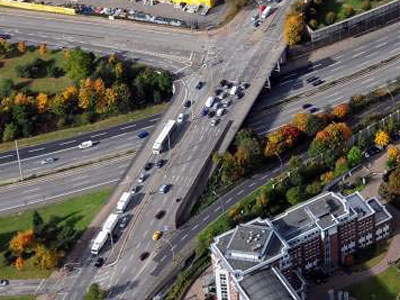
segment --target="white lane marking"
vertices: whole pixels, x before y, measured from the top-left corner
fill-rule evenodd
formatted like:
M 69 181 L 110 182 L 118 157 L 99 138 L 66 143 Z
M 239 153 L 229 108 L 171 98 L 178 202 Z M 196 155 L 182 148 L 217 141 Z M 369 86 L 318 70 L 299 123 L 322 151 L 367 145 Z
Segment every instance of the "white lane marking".
M 110 139 L 118 138 L 123 136 L 127 135 L 127 133 L 124 133 L 110 137 Z
M 186 234 L 179 240 L 182 241 L 188 237 L 188 235 Z
M 122 275 L 126 270 L 128 266 L 126 264 L 122 270 L 122 274 L 121 272 Z
M 92 138 L 102 136 L 107 134 L 107 132 L 101 132 L 103 133 L 96 134 L 91 136 Z
M 359 64 L 360 67 L 365 65 L 370 64 L 370 61 L 366 61 L 366 62 Z
M 34 189 L 25 190 L 21 191 L 21 194 L 32 193 L 30 192 L 38 191 L 41 189 L 39 188 L 32 188 Z
M 141 129 L 148 129 L 154 127 L 156 125 L 152 125 L 150 126 L 144 127 Z
M 1 156 L 0 159 L 12 157 L 15 155 L 10 155 L 12 154 L 9 155 Z
M 163 260 L 165 260 L 166 256 L 165 254 L 160 260 L 161 263 Z
M 299 73 L 294 73 L 290 74 L 286 76 L 285 76 L 281 79 L 286 79 L 297 75 Z
M 364 50 L 363 52 L 359 52 L 359 53 L 353 55 L 352 58 L 355 58 L 362 55 L 366 53 Z
M 128 126 L 122 127 L 121 126 L 120 130 L 123 130 L 131 128 L 136 127 L 136 124 L 133 124 Z
M 255 185 L 257 183 L 254 182 L 250 184 L 249 187 L 251 187 Z
M 373 81 L 377 79 L 373 78 L 368 78 L 370 79 L 366 79 L 363 83 L 368 83 Z
M 197 224 L 190 230 L 194 231 L 199 225 Z
M 399 51 L 399 49 L 395 49 L 391 51 L 388 53 L 391 54 Z
M 149 120 L 149 122 L 154 122 L 160 120 L 160 118 L 157 118 Z
M 318 67 L 322 65 L 320 62 L 319 64 L 313 65 L 313 67 Z
M 75 141 L 77 140 L 72 140 L 70 141 L 65 142 L 58 144 L 61 146 L 67 145 L 73 143 L 77 142 Z
M 337 71 L 338 70 L 343 68 L 345 66 L 341 65 L 343 66 L 340 66 L 331 70 L 333 72 Z
M 233 199 L 234 198 L 229 198 L 226 202 L 226 203 L 230 203 Z
M 141 243 L 140 242 L 136 245 L 135 249 L 139 249 Z
M 374 48 L 379 48 L 384 46 L 387 45 L 387 42 L 383 43 L 382 43 L 373 47 Z
M 31 149 L 33 150 L 29 150 L 27 151 L 31 153 L 35 152 L 40 151 L 45 149 L 45 147 L 41 147 L 43 148 Z
M 241 195 L 244 191 L 245 190 L 242 190 L 238 192 L 237 195 Z
M 338 61 L 334 63 L 329 66 L 330 67 L 332 67 L 336 65 L 341 63 L 341 61 Z
M 292 79 L 279 83 L 279 86 L 289 83 L 295 81 L 295 79 Z
M 262 178 L 261 176 L 261 179 L 264 180 L 269 177 L 268 173 L 266 176 L 265 174 Z
M 87 181 L 83 181 L 70 185 L 73 187 L 81 186 L 82 185 L 89 184 L 90 182 L 90 180 L 85 180 Z
M 279 171 L 279 168 L 276 168 L 271 171 L 274 173 L 276 172 Z
M 206 221 L 210 216 L 208 214 L 207 216 L 203 218 L 203 221 Z

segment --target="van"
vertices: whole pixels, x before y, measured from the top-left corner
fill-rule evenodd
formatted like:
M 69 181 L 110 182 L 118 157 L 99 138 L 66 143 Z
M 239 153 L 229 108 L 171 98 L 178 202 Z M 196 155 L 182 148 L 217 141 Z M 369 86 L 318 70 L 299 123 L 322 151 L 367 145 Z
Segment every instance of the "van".
M 216 113 L 217 116 L 220 117 L 224 114 L 225 110 L 224 108 L 219 108 Z
M 264 19 L 268 17 L 272 10 L 272 7 L 271 6 L 267 6 L 264 10 L 261 15 L 261 18 Z
M 230 92 L 229 90 L 230 95 L 235 95 L 236 94 L 238 90 L 238 86 L 233 86 L 230 90 Z
M 90 140 L 88 141 L 83 142 L 77 147 L 80 149 L 85 149 L 89 148 L 93 146 L 93 142 Z
M 213 96 L 212 96 L 208 97 L 208 98 L 205 104 L 205 105 L 207 108 L 211 108 L 214 103 L 215 99 Z

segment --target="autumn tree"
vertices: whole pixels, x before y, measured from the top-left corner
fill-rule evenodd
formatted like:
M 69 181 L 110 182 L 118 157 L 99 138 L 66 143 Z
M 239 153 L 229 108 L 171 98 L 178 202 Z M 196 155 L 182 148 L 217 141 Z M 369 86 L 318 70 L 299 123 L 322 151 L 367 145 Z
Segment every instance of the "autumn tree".
M 335 107 L 334 107 L 333 111 L 333 115 L 338 118 L 343 118 L 347 116 L 350 110 L 350 108 L 348 104 L 342 103 L 344 104 L 340 104 Z
M 382 130 L 381 130 L 377 132 L 375 136 L 375 141 L 374 139 L 375 144 L 381 147 L 384 147 L 388 145 L 389 141 L 389 137 L 388 133 Z
M 360 108 L 364 106 L 366 103 L 366 96 L 361 94 L 356 94 L 358 95 L 354 95 L 350 98 L 349 105 L 351 108 L 352 109 Z
M 312 137 L 323 127 L 324 123 L 322 119 L 315 115 L 308 113 L 301 112 L 296 114 L 295 114 L 292 120 L 291 124 L 296 127 L 301 131 L 308 135 L 310 137 Z
M 397 161 L 399 157 L 399 151 L 397 147 L 393 146 L 389 146 L 388 149 L 387 153 L 388 155 L 388 159 L 393 161 Z
M 345 157 L 341 157 L 336 161 L 335 165 L 334 176 L 336 177 L 341 175 L 345 173 L 349 170 L 347 159 Z
M 17 48 L 20 53 L 23 54 L 26 52 L 26 42 L 24 41 L 20 41 L 19 43 L 18 41 L 18 45 Z
M 25 264 L 24 259 L 20 256 L 18 257 L 17 257 L 16 261 L 15 259 L 14 265 L 17 270 L 21 270 L 24 266 Z
M 40 92 L 36 98 L 36 105 L 39 113 L 43 113 L 46 111 L 47 111 L 49 103 L 48 104 L 49 100 L 47 94 L 43 92 Z
M 47 47 L 46 43 L 44 43 L 40 45 L 39 48 L 39 52 L 41 55 L 45 55 L 47 52 Z
M 85 79 L 87 80 L 82 81 L 80 91 L 79 89 L 78 102 L 78 106 L 83 109 L 89 109 L 91 105 L 95 104 L 95 93 L 93 81 L 89 78 Z
M 20 256 L 31 247 L 32 247 L 32 243 L 34 242 L 34 236 L 33 229 L 29 229 L 27 230 L 18 232 L 11 240 L 9 246 L 10 249 L 15 255 Z
M 289 46 L 292 46 L 299 43 L 300 42 L 304 26 L 304 21 L 301 15 L 302 14 L 295 13 L 287 15 L 284 26 L 284 38 L 286 42 Z
M 35 247 L 35 265 L 36 265 L 41 269 L 51 269 L 56 268 L 59 262 L 59 259 L 61 256 L 57 251 L 50 249 L 45 246 L 41 244 L 40 244 Z
M 324 173 L 320 176 L 320 177 L 322 185 L 325 185 L 330 182 L 334 179 L 334 173 L 332 171 L 328 171 Z

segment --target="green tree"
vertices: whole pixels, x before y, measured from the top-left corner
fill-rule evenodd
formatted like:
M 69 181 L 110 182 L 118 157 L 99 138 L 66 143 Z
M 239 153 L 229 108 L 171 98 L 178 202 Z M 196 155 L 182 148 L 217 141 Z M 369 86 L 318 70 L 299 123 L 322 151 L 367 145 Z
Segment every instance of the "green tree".
M 311 19 L 308 24 L 309 24 L 310 27 L 315 30 L 318 26 L 318 23 L 316 19 Z
M 327 13 L 325 20 L 326 25 L 330 25 L 334 23 L 336 19 L 336 15 L 335 12 L 331 11 Z
M 35 233 L 40 230 L 44 223 L 43 219 L 39 213 L 35 210 L 33 213 L 32 220 L 34 233 Z
M 361 150 L 357 146 L 353 146 L 350 150 L 347 155 L 348 162 L 350 166 L 351 167 L 352 167 L 358 164 L 362 161 L 363 155 Z
M 391 199 L 394 200 L 399 200 L 400 194 L 400 167 L 397 167 L 396 169 L 391 172 L 388 178 L 387 189 L 388 192 Z
M 10 96 L 10 95 L 14 88 L 14 83 L 12 79 L 8 78 L 4 78 L 0 80 L 0 101 L 1 103 L 1 98 Z
M 286 193 L 286 197 L 289 203 L 293 205 L 295 205 L 303 201 L 301 188 L 300 186 L 296 186 L 289 189 Z
M 99 284 L 95 283 L 94 283 L 90 285 L 88 292 L 85 296 L 84 300 L 101 300 L 106 299 L 105 296 L 106 292 L 100 288 Z
M 6 125 L 3 134 L 3 139 L 2 137 L 3 142 L 6 142 L 14 140 L 17 136 L 18 135 L 18 131 L 17 126 L 13 123 L 9 123 L 7 124 Z
M 305 131 L 308 136 L 311 137 L 315 136 L 317 132 L 323 128 L 324 124 L 323 120 L 317 116 L 315 115 L 309 114 L 307 115 L 306 124 L 306 131 Z
M 68 77 L 76 81 L 78 81 L 89 77 L 93 68 L 93 57 L 88 53 L 83 51 L 79 48 L 70 51 L 69 57 L 67 61 L 66 68 Z
M 320 182 L 318 181 L 314 181 L 314 182 L 308 185 L 307 185 L 306 189 L 306 193 L 311 197 L 312 197 L 319 194 L 322 190 L 322 187 Z
M 238 149 L 238 151 L 242 151 L 245 161 L 245 168 L 249 169 L 253 169 L 259 165 L 263 159 L 261 143 L 258 138 L 251 130 L 247 129 L 241 129 L 237 134 L 235 138 L 234 144 Z
M 371 5 L 370 0 L 363 0 L 362 3 L 362 9 L 366 11 L 370 9 L 371 9 Z

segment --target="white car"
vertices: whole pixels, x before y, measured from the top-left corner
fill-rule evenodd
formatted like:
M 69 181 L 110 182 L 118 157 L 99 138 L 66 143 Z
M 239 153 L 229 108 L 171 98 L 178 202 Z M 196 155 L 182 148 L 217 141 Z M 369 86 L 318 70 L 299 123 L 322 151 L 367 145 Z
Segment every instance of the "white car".
M 84 149 L 92 147 L 95 144 L 90 140 L 88 141 L 83 142 L 77 147 L 80 149 Z
M 141 173 L 137 180 L 138 183 L 143 183 L 145 180 L 145 174 L 143 173 Z
M 224 112 L 225 114 L 225 109 L 224 108 L 220 108 L 216 111 L 216 115 L 219 117 L 223 116 Z
M 182 124 L 184 121 L 184 114 L 182 113 L 180 113 L 177 118 L 177 122 L 178 124 Z
M 52 163 L 56 160 L 55 159 L 50 157 L 51 158 L 46 158 L 42 160 L 41 160 L 40 164 L 43 165 L 50 163 Z

